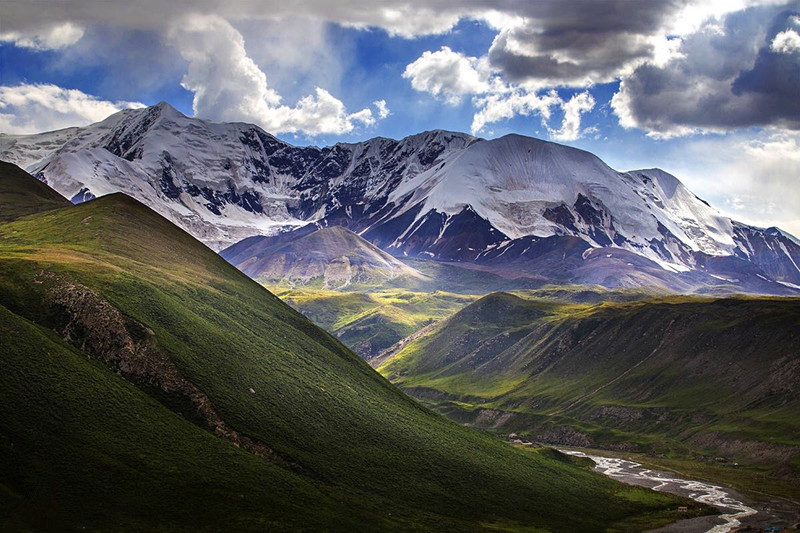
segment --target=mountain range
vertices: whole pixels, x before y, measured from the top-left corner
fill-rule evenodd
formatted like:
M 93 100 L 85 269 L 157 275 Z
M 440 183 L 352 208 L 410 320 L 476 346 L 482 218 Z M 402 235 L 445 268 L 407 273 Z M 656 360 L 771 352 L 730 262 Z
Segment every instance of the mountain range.
M 342 226 L 394 257 L 426 259 L 557 283 L 598 283 L 608 286 L 655 285 L 685 292 L 753 292 L 783 294 L 800 292 L 800 246 L 796 238 L 777 228 L 758 228 L 726 218 L 687 189 L 677 178 L 659 169 L 618 172 L 588 152 L 515 134 L 488 141 L 457 132 L 431 131 L 397 140 L 382 138 L 321 148 L 291 146 L 251 124 L 217 123 L 184 116 L 164 102 L 146 109 L 124 110 L 90 126 L 27 136 L 0 135 L 0 159 L 16 163 L 76 203 L 120 190 L 142 201 L 217 251 L 250 236 L 275 234 L 313 224 L 319 227 Z

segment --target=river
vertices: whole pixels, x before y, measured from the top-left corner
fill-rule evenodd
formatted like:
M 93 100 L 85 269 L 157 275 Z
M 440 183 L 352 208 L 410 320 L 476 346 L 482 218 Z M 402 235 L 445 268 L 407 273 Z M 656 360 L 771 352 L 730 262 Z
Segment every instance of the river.
M 705 482 L 680 478 L 670 473 L 649 469 L 636 462 L 624 459 L 600 456 L 572 450 L 560 450 L 565 454 L 582 457 L 588 457 L 596 463 L 595 470 L 620 481 L 682 496 L 716 507 L 721 511 L 720 515 L 682 521 L 658 531 L 669 531 L 691 533 L 727 533 L 741 526 L 744 519 L 751 523 L 759 512 L 765 514 L 757 521 L 764 525 L 784 525 L 786 518 L 782 517 L 771 508 L 744 501 L 742 497 L 723 487 Z

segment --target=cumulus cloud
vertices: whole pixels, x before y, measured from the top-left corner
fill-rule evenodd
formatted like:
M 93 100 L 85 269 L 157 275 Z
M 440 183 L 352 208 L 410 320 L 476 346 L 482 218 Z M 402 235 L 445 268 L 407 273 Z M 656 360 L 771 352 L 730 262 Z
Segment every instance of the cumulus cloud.
M 501 31 L 494 40 L 488 52 L 488 58 L 493 68 L 501 72 L 509 80 L 533 87 L 564 86 L 589 86 L 593 84 L 609 82 L 613 80 L 654 56 L 663 37 L 624 31 L 593 32 L 574 29 L 555 30 L 544 33 L 537 27 L 524 24 Z
M 293 90 L 300 87 L 323 87 L 330 92 L 335 94 L 340 91 L 345 71 L 352 60 L 352 48 L 348 40 L 342 38 L 341 32 L 336 32 L 329 23 L 323 20 L 291 16 L 278 20 L 243 20 L 229 21 L 242 35 L 246 44 L 248 56 L 268 75 L 270 86 L 280 91 Z
M 22 84 L 15 86 L 0 86 L 0 132 L 11 134 L 26 134 L 84 125 L 99 121 L 124 108 L 140 108 L 145 106 L 141 103 L 120 101 L 114 102 L 102 100 L 76 89 L 66 89 L 50 84 Z
M 544 0 L 525 4 L 496 2 L 494 11 L 473 12 L 472 16 L 483 20 L 499 31 L 485 55 L 473 58 L 447 48 L 424 52 L 404 73 L 416 90 L 424 91 L 451 104 L 460 102 L 465 95 L 472 95 L 476 109 L 473 132 L 497 117 L 509 118 L 532 107 L 525 104 L 554 87 L 590 88 L 596 84 L 621 81 L 621 89 L 614 99 L 614 109 L 624 127 L 645 129 L 651 136 L 666 137 L 703 132 L 720 132 L 752 126 L 797 127 L 797 62 L 773 57 L 779 53 L 787 56 L 794 52 L 796 30 L 787 27 L 799 19 L 785 11 L 777 26 L 769 21 L 785 8 L 785 0 L 635 1 L 587 1 L 566 2 Z M 548 129 L 562 140 L 574 136 L 574 127 L 563 131 Z M 574 124 L 581 113 L 571 115 L 568 124 Z
M 314 126 L 305 121 L 298 105 L 288 108 L 276 90 L 301 77 L 303 87 L 321 87 L 326 94 L 314 90 L 302 100 L 304 109 L 335 109 L 338 119 L 324 121 L 331 133 L 351 131 L 355 124 L 368 123 L 381 115 L 368 116 L 365 109 L 352 114 L 332 106 L 341 72 L 324 38 L 319 37 L 330 23 L 356 28 L 380 28 L 394 36 L 409 38 L 448 32 L 462 19 L 482 21 L 498 33 L 485 53 L 476 58 L 447 47 L 425 52 L 403 73 L 413 87 L 453 105 L 469 96 L 476 105 L 476 126 L 515 109 L 530 112 L 551 88 L 587 89 L 596 84 L 622 80 L 614 108 L 624 126 L 644 129 L 653 135 L 670 136 L 709 131 L 723 131 L 753 125 L 795 127 L 795 107 L 781 95 L 795 91 L 794 77 L 797 39 L 796 21 L 772 28 L 762 15 L 798 6 L 785 0 L 590 0 L 521 2 L 517 0 L 407 0 L 401 3 L 388 0 L 300 0 L 293 2 L 238 0 L 177 0 L 165 4 L 160 0 L 142 0 L 124 11 L 105 0 L 63 0 L 43 11 L 33 2 L 11 1 L 4 6 L 4 26 L 16 31 L 3 37 L 19 46 L 58 47 L 74 41 L 86 26 L 175 35 L 177 22 L 187 14 L 216 23 L 201 30 L 201 37 L 182 34 L 213 57 L 197 58 L 180 39 L 173 39 L 184 57 L 193 57 L 183 83 L 195 92 L 195 107 L 213 118 L 234 117 L 256 121 L 276 131 L 301 131 Z M 265 45 L 244 53 L 242 31 L 250 42 L 252 35 Z M 729 21 L 742 12 L 753 21 L 732 28 Z M 210 79 L 214 71 L 233 75 L 230 82 Z M 301 54 L 304 37 L 314 54 Z M 778 69 L 789 69 L 782 87 Z M 62 28 L 49 35 L 43 28 Z M 269 71 L 269 84 L 260 76 Z M 784 63 L 771 56 L 786 56 Z M 243 88 L 253 89 L 245 96 Z
M 587 91 L 574 95 L 568 101 L 564 101 L 555 90 L 539 91 L 514 84 L 505 83 L 497 73 L 493 73 L 484 60 L 468 56 L 444 46 L 437 52 L 427 52 L 406 67 L 402 77 L 410 79 L 413 89 L 444 99 L 450 105 L 457 105 L 466 94 L 472 96 L 472 104 L 476 108 L 471 127 L 473 133 L 479 133 L 487 124 L 509 119 L 519 115 L 525 116 L 538 115 L 553 139 L 572 142 L 581 136 L 581 114 L 590 111 L 595 105 L 594 99 Z M 560 107 L 564 113 L 563 123 L 559 129 L 549 128 L 552 107 Z
M 755 126 L 774 126 L 800 130 L 800 66 L 793 56 L 773 50 L 775 39 L 796 18 L 787 11 L 775 15 L 774 9 L 760 8 L 730 14 L 717 26 L 708 26 L 682 40 L 679 57 L 662 66 L 649 63 L 640 66 L 630 75 L 623 78 L 618 93 L 612 98 L 612 107 L 625 128 L 640 128 L 657 137 L 670 137 L 702 132 L 722 132 Z
M 521 89 L 514 89 L 507 92 L 495 92 L 475 98 L 473 102 L 478 109 L 473 118 L 471 129 L 472 133 L 479 133 L 487 124 L 512 118 L 517 115 L 528 116 L 534 114 L 541 116 L 542 124 L 546 125 L 551 116 L 551 108 L 559 105 L 563 102 L 556 92 L 552 90 L 540 95 L 534 92 Z
M 372 103 L 376 108 L 379 119 L 383 119 L 389 116 L 391 113 L 385 100 L 377 100 Z
M 564 114 L 561 128 L 555 131 L 551 131 L 551 137 L 557 140 L 564 141 L 573 141 L 578 139 L 582 135 L 581 126 L 581 114 L 591 111 L 595 105 L 595 100 L 588 91 L 574 95 L 567 101 L 560 104 Z
M 80 26 L 71 22 L 60 23 L 52 24 L 37 28 L 31 28 L 26 31 L 15 31 L 0 33 L 0 41 L 13 43 L 16 47 L 26 48 L 40 51 L 43 50 L 58 50 L 74 44 L 80 40 L 84 34 L 84 29 Z
M 567 103 L 550 90 L 554 87 L 590 87 L 596 84 L 613 81 L 629 74 L 642 64 L 665 65 L 679 56 L 680 38 L 665 33 L 666 26 L 685 30 L 708 16 L 707 9 L 690 9 L 685 0 L 658 2 L 640 1 L 608 2 L 543 0 L 524 4 L 494 3 L 495 10 L 473 15 L 497 29 L 498 33 L 484 56 L 472 57 L 444 46 L 439 51 L 427 51 L 406 67 L 404 74 L 415 90 L 426 92 L 451 104 L 456 104 L 469 94 L 476 109 L 471 128 L 473 133 L 481 131 L 486 124 L 520 115 L 538 114 L 547 127 L 552 107 L 561 106 L 565 117 L 561 128 L 546 128 L 554 139 L 575 141 L 580 135 L 581 115 L 594 107 L 593 98 L 588 93 L 574 96 Z M 723 5 L 716 5 L 717 13 L 724 11 Z
M 587 92 L 573 95 L 569 101 L 562 100 L 555 90 L 539 91 L 514 84 L 505 83 L 500 75 L 492 72 L 485 60 L 467 56 L 444 46 L 437 52 L 428 51 L 406 67 L 402 77 L 410 79 L 413 89 L 441 98 L 451 105 L 457 105 L 466 94 L 472 96 L 472 103 L 476 110 L 471 127 L 472 133 L 479 133 L 487 124 L 520 116 L 538 115 L 552 138 L 564 141 L 577 140 L 581 135 L 581 114 L 590 111 L 595 105 L 594 98 Z M 551 109 L 559 105 L 564 113 L 563 125 L 558 129 L 549 128 L 548 123 L 551 117 Z
M 283 105 L 281 96 L 268 84 L 266 75 L 247 54 L 243 37 L 229 22 L 216 15 L 190 15 L 183 18 L 171 28 L 169 35 L 188 64 L 188 70 L 182 80 L 183 87 L 194 93 L 193 110 L 196 115 L 216 120 L 255 122 L 272 133 L 300 132 L 310 135 L 329 133 L 341 134 L 352 131 L 357 124 L 372 125 L 375 121 L 371 110 L 366 108 L 354 113 L 348 113 L 343 103 L 323 88 L 316 88 L 314 94 L 302 97 L 294 107 Z
M 772 41 L 770 48 L 773 52 L 789 54 L 800 52 L 800 34 L 796 31 L 792 29 L 788 29 L 778 33 Z
M 444 45 L 440 50 L 434 52 L 426 51 L 416 60 L 407 66 L 402 76 L 410 81 L 413 88 L 421 92 L 426 92 L 438 97 L 442 97 L 446 102 L 452 105 L 458 104 L 464 95 L 482 93 L 487 91 L 489 87 L 485 73 L 481 75 L 478 59 L 452 50 Z
M 4 26 L 27 30 L 47 21 L 55 23 L 71 20 L 102 24 L 131 29 L 166 30 L 171 23 L 187 14 L 215 15 L 232 22 L 253 20 L 257 21 L 282 20 L 293 17 L 307 18 L 326 21 L 357 28 L 382 28 L 392 35 L 409 38 L 421 35 L 441 34 L 451 29 L 462 17 L 493 10 L 492 0 L 479 0 L 472 5 L 468 2 L 429 2 L 425 0 L 410 0 L 400 3 L 388 0 L 344 0 L 337 2 L 326 0 L 298 0 L 291 2 L 272 0 L 253 1 L 249 0 L 174 0 L 166 3 L 161 0 L 138 0 L 124 10 L 109 0 L 61 0 L 44 10 L 35 2 L 17 0 L 4 3 Z

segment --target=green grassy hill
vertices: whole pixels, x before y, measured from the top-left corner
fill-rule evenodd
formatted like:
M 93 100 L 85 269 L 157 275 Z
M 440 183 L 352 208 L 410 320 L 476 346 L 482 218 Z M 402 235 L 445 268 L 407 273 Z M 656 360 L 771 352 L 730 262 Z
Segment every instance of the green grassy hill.
M 274 288 L 274 293 L 313 322 L 331 333 L 367 361 L 406 338 L 426 327 L 448 317 L 476 299 L 476 296 L 451 293 L 441 291 L 417 292 L 398 289 L 389 289 L 371 292 L 345 292 L 310 289 L 288 289 Z
M 160 531 L 239 530 L 624 531 L 676 520 L 677 498 L 618 484 L 548 450 L 518 450 L 480 432 L 451 423 L 408 398 L 337 341 L 184 232 L 134 200 L 116 193 L 84 204 L 23 216 L 0 226 L 0 503 L 0 530 Z M 2 212 L 9 212 L 22 192 L 5 182 L 0 197 Z
M 521 432 L 546 442 L 647 452 L 722 464 L 743 463 L 755 473 L 788 480 L 787 487 L 800 476 L 800 299 L 744 298 L 654 297 L 629 302 L 571 303 L 545 298 L 529 299 L 498 292 L 473 303 L 384 362 L 379 370 L 403 389 L 461 422 L 505 432 Z

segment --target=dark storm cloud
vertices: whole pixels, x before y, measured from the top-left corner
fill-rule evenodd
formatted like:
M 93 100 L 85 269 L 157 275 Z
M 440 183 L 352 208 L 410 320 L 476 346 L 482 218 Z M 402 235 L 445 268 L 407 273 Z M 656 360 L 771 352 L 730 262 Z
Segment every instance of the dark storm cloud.
M 104 22 L 121 26 L 147 29 L 161 27 L 188 13 L 213 14 L 234 20 L 279 18 L 289 16 L 306 16 L 346 24 L 382 27 L 392 32 L 407 36 L 446 31 L 461 17 L 480 17 L 489 11 L 509 15 L 526 17 L 558 32 L 573 29 L 590 32 L 595 28 L 622 31 L 640 31 L 644 28 L 651 28 L 678 5 L 687 4 L 688 0 L 645 1 L 641 0 L 572 1 L 542 0 L 533 2 L 525 0 L 406 0 L 343 0 L 336 2 L 325 0 L 299 0 L 292 2 L 269 0 L 175 0 L 169 3 L 158 0 L 141 0 L 121 6 L 119 2 L 104 0 L 69 0 L 53 1 L 31 0 L 7 0 L 4 4 L 4 26 L 9 29 L 27 30 L 69 20 L 82 23 Z
M 795 129 L 800 129 L 800 52 L 789 53 L 774 51 L 771 44 L 779 33 L 787 30 L 800 30 L 800 13 L 787 11 L 776 17 L 768 34 L 767 43 L 759 52 L 753 68 L 740 74 L 733 83 L 732 88 L 733 94 L 740 97 L 750 95 L 758 100 L 761 117 L 769 122 L 787 121 L 787 125 Z
M 614 97 L 613 104 L 623 126 L 644 128 L 657 135 L 667 136 L 695 131 L 719 131 L 756 126 L 777 126 L 796 130 L 800 128 L 800 53 L 784 53 L 773 50 L 772 44 L 779 32 L 800 29 L 797 24 L 798 11 L 760 7 L 728 15 L 722 28 L 708 28 L 686 39 L 680 50 L 684 57 L 672 61 L 662 68 L 649 64 L 642 65 L 622 81 L 620 92 Z
M 528 8 L 520 10 L 527 18 L 524 24 L 500 32 L 489 51 L 491 65 L 503 73 L 509 80 L 517 82 L 542 82 L 546 84 L 595 83 L 609 81 L 619 76 L 621 69 L 653 57 L 655 50 L 654 36 L 686 2 L 619 1 L 601 2 L 582 1 L 578 2 L 560 2 L 530 3 Z

